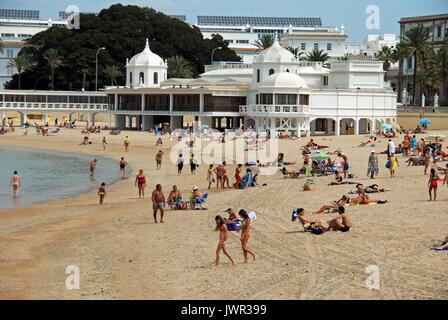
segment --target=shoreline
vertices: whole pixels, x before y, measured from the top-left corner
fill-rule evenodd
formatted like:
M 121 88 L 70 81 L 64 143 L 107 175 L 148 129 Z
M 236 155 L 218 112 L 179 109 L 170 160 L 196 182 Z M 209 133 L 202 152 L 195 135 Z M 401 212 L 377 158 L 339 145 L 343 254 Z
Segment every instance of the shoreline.
M 0 148 L 12 150 L 17 151 L 24 151 L 34 153 L 44 154 L 49 155 L 58 155 L 62 157 L 71 158 L 71 157 L 76 158 L 80 161 L 82 157 L 86 161 L 90 161 L 88 156 L 93 156 L 100 160 L 106 160 L 110 163 L 108 164 L 111 168 L 113 162 L 117 162 L 117 160 L 103 155 L 95 154 L 83 155 L 85 154 L 78 154 L 73 152 L 61 151 L 49 149 L 38 149 L 33 147 L 29 147 L 25 148 L 24 147 L 4 146 L 0 145 Z M 71 192 L 74 194 L 68 195 L 62 195 L 57 197 L 53 199 L 41 200 L 33 200 L 23 205 L 18 205 L 13 207 L 5 208 L 0 208 L 0 215 L 6 211 L 20 208 L 24 208 L 31 207 L 35 205 L 51 204 L 52 202 L 72 199 L 94 191 L 97 187 L 97 185 L 91 185 L 92 183 L 90 180 L 82 190 L 81 189 Z M 113 181 L 107 185 L 110 186 L 123 179 L 119 177 L 114 178 L 110 177 Z M 134 173 L 132 166 L 127 166 L 128 170 L 128 176 L 126 179 Z M 86 168 L 86 170 L 86 176 L 88 173 Z

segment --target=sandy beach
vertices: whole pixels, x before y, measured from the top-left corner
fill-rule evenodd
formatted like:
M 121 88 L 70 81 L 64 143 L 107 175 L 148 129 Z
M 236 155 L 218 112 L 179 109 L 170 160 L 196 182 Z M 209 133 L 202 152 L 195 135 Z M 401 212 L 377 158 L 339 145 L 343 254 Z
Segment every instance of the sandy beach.
M 333 176 L 318 178 L 316 190 L 309 192 L 302 191 L 303 180 L 284 180 L 279 174 L 259 177 L 259 187 L 243 190 L 210 190 L 207 211 L 166 211 L 166 224 L 153 224 L 150 194 L 157 183 L 161 183 L 167 196 L 175 183 L 186 196 L 194 185 L 206 190 L 206 165 L 200 165 L 197 174 L 192 177 L 187 166 L 182 176 L 178 177 L 176 168 L 169 160 L 169 152 L 174 143 L 164 136 L 163 148 L 155 147 L 156 138 L 146 132 L 123 132 L 118 137 L 107 134 L 92 135 L 93 145 L 79 145 L 82 138 L 80 130 L 64 130 L 60 136 L 43 137 L 32 133 L 25 137 L 19 128 L 14 135 L 0 136 L 0 146 L 20 147 L 71 152 L 107 157 L 118 161 L 123 155 L 135 171 L 141 168 L 145 170 L 148 182 L 145 200 L 138 199 L 138 192 L 134 185 L 135 175 L 107 187 L 106 205 L 99 207 L 96 191 L 73 198 L 0 212 L 0 299 L 313 299 L 448 299 L 445 275 L 448 269 L 446 252 L 435 252 L 428 250 L 434 241 L 443 239 L 448 232 L 448 187 L 439 185 L 438 202 L 428 202 L 427 178 L 423 174 L 423 167 L 407 167 L 401 154 L 396 179 L 391 179 L 385 167 L 386 155 L 379 155 L 380 176 L 374 182 L 393 191 L 372 196 L 390 201 L 385 205 L 355 206 L 347 208 L 354 224 L 349 233 L 331 232 L 320 236 L 299 232 L 297 223 L 291 223 L 291 210 L 303 206 L 308 214 L 353 189 L 353 185 L 327 186 Z M 214 217 L 227 207 L 252 210 L 257 213 L 249 246 L 257 253 L 257 261 L 244 265 L 238 233 L 231 233 L 228 249 L 238 263 L 233 268 L 224 256 L 219 267 L 213 266 L 218 235 L 214 230 Z M 369 139 L 364 136 L 314 137 L 317 143 L 327 145 L 333 150 L 339 147 L 348 155 L 358 181 L 369 185 L 372 181 L 366 177 L 367 163 L 371 147 L 354 147 Z M 285 140 L 280 142 L 280 151 L 284 152 L 287 160 L 302 163 L 300 148 L 309 140 L 303 137 L 301 141 Z M 66 290 L 66 268 L 71 264 L 80 268 L 80 290 Z M 366 287 L 368 265 L 377 265 L 380 272 L 380 288 L 371 290 Z M 154 156 L 159 149 L 166 151 L 162 170 L 156 171 Z M 125 134 L 131 138 L 130 152 L 124 154 L 122 145 Z M 375 146 L 376 151 L 386 150 L 387 139 L 382 138 Z M 101 138 L 105 135 L 109 141 L 106 151 L 102 151 Z M 328 220 L 336 214 L 326 214 L 312 219 Z M 229 176 L 232 183 L 235 165 L 229 165 Z M 395 141 L 396 145 L 403 140 L 401 135 Z M 7 187 L 8 181 L 2 181 L 2 187 Z M 86 183 L 88 183 L 88 167 L 86 167 Z

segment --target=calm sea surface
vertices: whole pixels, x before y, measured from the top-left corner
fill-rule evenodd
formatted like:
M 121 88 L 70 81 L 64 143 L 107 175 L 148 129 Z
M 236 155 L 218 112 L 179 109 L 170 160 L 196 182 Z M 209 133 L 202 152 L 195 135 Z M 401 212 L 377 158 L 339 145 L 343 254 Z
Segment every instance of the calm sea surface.
M 0 147 L 0 210 L 34 204 L 47 202 L 52 200 L 72 197 L 98 188 L 101 182 L 111 184 L 119 179 L 118 172 L 118 161 L 100 157 L 58 152 L 11 148 Z M 21 177 L 22 185 L 18 199 L 14 199 L 12 189 L 9 184 L 14 170 L 16 170 Z M 92 182 L 89 178 L 89 167 L 90 161 L 94 158 L 98 159 L 96 174 L 96 180 Z

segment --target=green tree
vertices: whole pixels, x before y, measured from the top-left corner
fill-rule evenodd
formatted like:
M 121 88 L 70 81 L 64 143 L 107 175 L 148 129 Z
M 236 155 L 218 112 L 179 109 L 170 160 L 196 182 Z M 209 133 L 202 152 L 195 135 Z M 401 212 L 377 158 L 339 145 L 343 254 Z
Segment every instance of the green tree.
M 442 92 L 443 96 L 448 97 L 448 34 L 445 38 L 443 46 L 440 49 L 437 53 L 437 58 L 440 63 L 440 71 L 441 75 L 440 75 L 442 82 Z
M 34 85 L 38 78 L 48 74 L 48 64 L 42 55 L 50 48 L 57 49 L 65 64 L 56 70 L 57 89 L 64 90 L 68 89 L 71 82 L 73 88 L 81 89 L 83 85 L 83 78 L 80 72 L 84 69 L 95 70 L 95 55 L 98 47 L 105 47 L 108 49 L 101 52 L 98 62 L 98 85 L 110 84 L 110 80 L 103 70 L 108 66 L 116 66 L 124 72 L 126 60 L 143 50 L 147 37 L 152 51 L 165 59 L 178 55 L 182 56 L 190 63 L 194 77 L 204 71 L 204 65 L 209 64 L 211 51 L 218 46 L 224 48 L 215 52 L 215 58 L 224 61 L 241 61 L 240 57 L 232 50 L 219 34 L 209 39 L 204 38 L 199 28 L 187 24 L 177 19 L 171 18 L 151 8 L 132 5 L 115 4 L 102 10 L 97 14 L 80 14 L 81 26 L 79 30 L 53 27 L 36 34 L 31 38 L 27 40 L 28 48 L 37 64 L 32 72 L 22 72 L 22 88 L 34 89 Z M 37 82 L 36 89 L 48 89 L 50 79 L 43 78 Z M 17 86 L 17 81 L 16 77 L 7 83 L 6 87 L 13 88 Z M 123 77 L 118 77 L 115 81 L 119 82 Z
M 314 62 L 322 62 L 322 65 L 327 68 L 329 67 L 329 64 L 327 62 L 329 59 L 329 57 L 327 53 L 323 53 L 325 52 L 323 50 L 313 49 L 313 50 L 305 54 L 305 58 L 304 59 L 305 61 Z
M 301 60 L 302 60 L 302 57 L 304 53 L 299 51 L 301 50 L 297 47 L 288 46 L 288 47 L 285 48 L 292 53 L 296 59 Z
M 403 75 L 403 68 L 404 62 L 410 55 L 411 54 L 409 48 L 403 43 L 405 42 L 399 42 L 396 46 L 394 52 L 394 60 L 399 62 L 398 79 L 399 79 L 398 84 L 398 91 L 400 94 L 403 90 L 403 88 L 401 87 Z
M 22 54 L 10 59 L 7 65 L 8 67 L 12 67 L 16 69 L 17 70 L 18 78 L 18 88 L 20 91 L 21 87 L 21 78 L 22 72 L 27 70 L 31 70 L 33 66 L 33 64 L 29 56 Z
M 191 65 L 186 59 L 181 56 L 177 55 L 177 56 L 170 57 L 168 60 L 168 77 L 171 78 L 192 78 L 193 76 L 193 71 Z
M 255 41 L 254 45 L 261 50 L 267 49 L 268 48 L 272 46 L 274 42 L 275 37 L 269 34 L 263 34 L 259 39 Z
M 54 89 L 54 80 L 55 70 L 60 67 L 63 66 L 62 58 L 59 54 L 58 50 L 54 49 L 48 49 L 43 55 L 43 57 L 46 61 L 51 71 L 51 87 L 53 91 Z
M 117 78 L 122 76 L 123 74 L 119 68 L 120 67 L 114 66 L 107 66 L 104 72 L 106 75 L 111 81 L 111 86 L 113 86 L 115 81 Z
M 338 57 L 337 60 L 340 61 L 349 61 L 351 59 L 352 55 L 349 53 L 344 54 L 342 57 Z
M 417 76 L 419 68 L 423 66 L 423 58 L 427 53 L 429 49 L 429 43 L 428 45 L 429 35 L 429 30 L 421 24 L 409 30 L 404 34 L 403 43 L 409 52 L 409 55 L 413 56 L 414 60 L 413 75 L 413 97 L 414 105 L 418 104 L 417 103 L 417 98 L 420 98 L 421 94 L 420 95 L 417 89 Z M 419 71 L 423 73 L 423 69 Z
M 396 55 L 393 49 L 387 46 L 383 46 L 381 50 L 375 54 L 375 58 L 376 58 L 381 61 L 383 61 L 383 69 L 386 73 L 384 75 L 384 79 L 386 82 L 387 78 L 387 73 L 390 68 L 392 64 L 396 62 Z
M 87 74 L 89 73 L 89 69 L 85 68 L 84 67 L 81 71 L 82 77 L 82 89 L 85 89 L 86 81 Z

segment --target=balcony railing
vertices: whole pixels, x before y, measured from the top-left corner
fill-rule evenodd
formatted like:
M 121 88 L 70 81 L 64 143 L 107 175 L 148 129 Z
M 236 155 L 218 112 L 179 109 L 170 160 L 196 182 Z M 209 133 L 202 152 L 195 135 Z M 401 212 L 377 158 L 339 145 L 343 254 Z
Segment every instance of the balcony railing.
M 28 110 L 73 110 L 82 110 L 107 111 L 109 105 L 105 104 L 100 104 L 78 103 L 44 103 L 22 102 L 0 102 L 0 108 L 12 109 L 21 110 L 19 109 Z
M 239 112 L 239 106 L 222 104 L 211 104 L 213 105 L 204 106 L 204 112 Z
M 173 109 L 173 111 L 178 112 L 198 112 L 200 111 L 199 106 L 174 106 Z
M 268 105 L 262 104 L 264 105 L 248 105 L 239 107 L 239 111 L 244 114 L 282 114 L 293 115 L 310 114 L 310 107 L 305 105 Z

